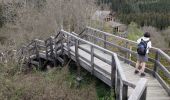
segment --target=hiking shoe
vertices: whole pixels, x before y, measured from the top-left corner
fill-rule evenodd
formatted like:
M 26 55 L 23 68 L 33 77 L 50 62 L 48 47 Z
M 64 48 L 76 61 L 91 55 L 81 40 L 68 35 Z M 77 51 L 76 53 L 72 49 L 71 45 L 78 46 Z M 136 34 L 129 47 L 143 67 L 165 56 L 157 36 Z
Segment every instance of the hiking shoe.
M 135 70 L 134 73 L 137 74 L 140 72 L 137 70 Z
M 141 73 L 141 77 L 144 77 L 145 75 L 145 73 Z

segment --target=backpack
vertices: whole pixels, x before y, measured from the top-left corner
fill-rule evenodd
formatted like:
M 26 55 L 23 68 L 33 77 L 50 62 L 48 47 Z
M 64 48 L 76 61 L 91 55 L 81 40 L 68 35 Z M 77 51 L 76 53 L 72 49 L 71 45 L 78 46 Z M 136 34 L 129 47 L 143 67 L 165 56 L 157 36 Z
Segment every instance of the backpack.
M 151 40 L 146 41 L 145 42 L 142 38 L 141 41 L 138 45 L 137 49 L 137 53 L 140 55 L 145 56 L 147 51 L 147 43 Z

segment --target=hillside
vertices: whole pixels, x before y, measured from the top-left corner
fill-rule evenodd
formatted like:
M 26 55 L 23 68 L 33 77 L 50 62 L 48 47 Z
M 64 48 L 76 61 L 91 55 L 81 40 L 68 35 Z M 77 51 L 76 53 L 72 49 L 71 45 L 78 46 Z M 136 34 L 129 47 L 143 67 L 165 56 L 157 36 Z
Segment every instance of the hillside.
M 20 65 L 14 61 L 16 58 L 14 50 L 18 50 L 22 45 L 27 43 L 36 38 L 41 39 L 46 39 L 51 35 L 56 33 L 61 27 L 66 30 L 78 32 L 83 29 L 86 24 L 86 22 L 93 11 L 97 8 L 93 0 L 32 0 L 4 0 L 0 2 L 0 65 L 0 100 L 57 100 L 86 100 L 109 99 L 111 94 L 110 88 L 86 72 L 82 74 L 88 77 L 82 82 L 81 87 L 77 87 L 76 80 L 75 82 L 76 72 L 74 71 L 69 71 L 67 68 L 69 67 L 62 68 L 59 66 L 56 68 L 45 71 L 33 69 L 27 70 L 25 71 L 26 68 L 22 65 Z
M 134 21 L 135 22 L 142 26 L 153 26 L 158 28 L 162 30 L 163 29 L 168 28 L 166 27 L 170 26 L 170 1 L 168 0 L 129 0 L 106 0 L 108 1 L 102 0 L 98 0 L 99 2 L 99 4 L 104 3 L 108 4 L 110 3 L 112 4 L 111 7 L 112 10 L 117 12 L 117 18 L 121 20 L 123 23 L 130 24 L 130 22 Z

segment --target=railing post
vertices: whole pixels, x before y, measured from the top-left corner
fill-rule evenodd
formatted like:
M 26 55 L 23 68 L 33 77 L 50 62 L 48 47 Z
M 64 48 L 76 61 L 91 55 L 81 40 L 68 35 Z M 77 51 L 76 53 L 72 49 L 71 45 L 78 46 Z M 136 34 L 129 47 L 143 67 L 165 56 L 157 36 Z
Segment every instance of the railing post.
M 92 66 L 91 74 L 95 73 L 94 72 L 94 48 L 95 47 L 91 46 L 91 68 Z
M 38 46 L 36 40 L 35 41 L 34 40 L 35 44 L 36 56 L 39 62 L 38 68 L 39 66 L 39 68 L 42 67 L 42 63 L 39 53 Z
M 91 41 L 95 44 L 95 42 L 94 37 L 92 37 L 90 36 Z M 94 32 L 93 30 L 91 35 L 94 36 L 95 36 Z
M 129 52 L 126 52 L 125 58 L 129 59 L 129 54 L 130 56 Z M 125 47 L 126 48 L 128 49 L 128 44 L 130 43 L 126 42 Z M 126 63 L 127 63 L 126 59 L 125 62 Z
M 79 78 L 80 76 L 80 72 L 81 68 L 80 67 L 79 60 L 78 55 L 79 57 L 78 48 L 79 42 L 76 38 L 75 41 L 75 56 L 77 68 L 77 74 Z
M 67 47 L 68 53 L 68 57 L 71 57 L 70 50 L 70 44 L 69 35 L 67 35 Z
M 57 67 L 56 57 L 54 51 L 55 53 L 55 42 L 53 37 L 51 37 L 51 48 L 50 46 L 51 50 L 51 56 L 53 60 L 54 64 L 54 67 Z
M 147 88 L 148 87 L 146 87 L 140 99 L 141 100 L 146 100 Z
M 116 63 L 114 57 L 114 55 L 112 55 L 112 60 L 111 73 L 111 86 L 115 88 L 115 84 L 116 76 Z
M 104 48 L 107 49 L 106 43 L 107 37 L 104 33 Z
M 32 68 L 31 61 L 31 57 L 30 59 L 31 53 L 31 52 L 29 48 L 27 48 L 28 50 L 28 67 L 31 68 Z
M 55 52 L 54 50 L 55 54 L 55 59 L 57 59 L 59 55 L 58 56 L 57 49 L 57 45 L 56 36 L 54 39 L 54 48 Z
M 62 32 L 61 43 L 61 50 L 63 56 L 64 54 L 64 40 L 63 42 L 64 38 L 64 34 Z
M 157 68 L 158 64 L 157 64 L 159 61 L 159 53 L 160 52 L 156 51 L 155 62 L 153 72 L 153 76 L 156 77 L 156 75 L 154 74 L 156 74 L 158 69 Z
M 45 42 L 46 50 L 46 58 L 48 58 L 48 45 L 46 44 L 48 44 L 46 40 Z
M 116 98 L 117 96 L 117 88 L 119 87 L 115 86 L 118 84 L 117 79 L 116 65 L 115 58 L 113 54 L 112 55 L 112 60 L 111 73 L 111 86 L 115 91 L 116 96 L 115 94 Z
M 121 86 L 120 78 L 117 73 L 116 83 L 116 87 L 115 85 L 116 91 L 115 90 L 116 96 L 116 100 L 120 100 L 120 88 L 121 90 L 120 86 Z
M 64 61 L 62 64 L 63 67 L 65 65 L 67 61 L 66 62 L 66 57 L 64 53 L 64 34 L 62 32 L 61 43 L 61 52 L 63 57 L 63 61 Z
M 53 58 L 51 59 L 54 59 L 54 55 L 53 44 L 53 40 L 54 39 L 50 38 L 50 47 L 51 55 L 49 55 Z
M 122 100 L 127 100 L 128 98 L 128 86 L 125 84 L 123 84 L 122 91 Z
M 87 34 L 89 34 L 89 29 L 87 29 L 86 32 L 86 34 L 84 34 L 84 39 L 88 41 L 89 41 L 89 38 Z
M 96 31 L 93 31 L 93 36 L 97 37 Z M 94 41 L 94 44 L 97 44 L 97 39 L 93 37 Z
M 78 60 L 78 41 L 79 40 L 75 39 L 75 56 L 77 62 Z

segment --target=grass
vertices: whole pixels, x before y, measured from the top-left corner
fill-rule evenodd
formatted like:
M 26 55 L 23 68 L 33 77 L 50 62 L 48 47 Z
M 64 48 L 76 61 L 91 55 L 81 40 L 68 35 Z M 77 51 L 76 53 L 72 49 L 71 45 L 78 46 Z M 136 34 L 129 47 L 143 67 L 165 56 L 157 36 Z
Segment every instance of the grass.
M 51 100 L 100 100 L 111 100 L 115 99 L 113 98 L 109 87 L 86 71 L 82 69 L 82 73 L 83 79 L 79 87 L 77 84 L 75 80 L 76 78 L 76 74 L 75 65 L 71 66 L 69 71 L 68 67 L 60 68 L 54 68 L 47 71 L 33 70 L 26 73 L 20 71 L 18 67 L 10 64 L 8 65 L 1 64 L 0 67 L 2 69 L 0 73 L 0 100 Z
M 100 80 L 95 77 L 96 76 L 90 75 L 92 74 L 83 69 L 81 69 L 81 74 L 83 78 L 82 82 L 81 83 L 80 87 L 85 87 L 92 83 L 93 85 L 94 83 L 94 87 L 96 92 L 97 100 L 114 100 L 115 98 L 114 99 L 114 94 L 111 90 L 111 88 Z M 76 68 L 74 64 L 69 65 L 73 67 L 71 69 L 70 67 L 70 72 L 71 72 L 69 76 L 73 83 L 75 81 L 76 73 L 75 75 L 76 71 Z

